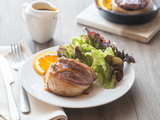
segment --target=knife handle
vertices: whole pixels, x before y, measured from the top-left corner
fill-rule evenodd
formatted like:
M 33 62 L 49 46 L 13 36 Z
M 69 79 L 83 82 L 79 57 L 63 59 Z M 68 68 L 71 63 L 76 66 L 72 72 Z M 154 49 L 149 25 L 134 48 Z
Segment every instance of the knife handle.
M 11 119 L 16 120 L 20 120 L 20 117 L 19 112 L 16 105 L 13 95 L 13 93 L 12 93 L 10 84 L 6 84 L 6 87 L 8 99 L 9 107 L 10 115 Z

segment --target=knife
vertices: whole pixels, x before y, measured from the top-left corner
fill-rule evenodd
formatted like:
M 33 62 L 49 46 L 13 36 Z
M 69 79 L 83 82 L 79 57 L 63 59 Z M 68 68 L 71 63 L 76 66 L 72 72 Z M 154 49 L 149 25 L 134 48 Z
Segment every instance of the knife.
M 16 105 L 12 92 L 11 87 L 11 85 L 14 81 L 13 75 L 11 71 L 10 67 L 6 59 L 6 58 L 1 55 L 0 56 L 0 66 L 3 78 L 5 85 L 8 98 L 9 107 L 10 115 L 11 119 L 15 120 L 19 120 L 20 118 L 19 112 Z

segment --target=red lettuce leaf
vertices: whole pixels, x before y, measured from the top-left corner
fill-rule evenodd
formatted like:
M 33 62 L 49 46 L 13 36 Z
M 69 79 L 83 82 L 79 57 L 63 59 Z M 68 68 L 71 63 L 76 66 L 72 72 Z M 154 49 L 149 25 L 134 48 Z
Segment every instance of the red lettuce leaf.
M 107 47 L 111 47 L 115 53 L 116 56 L 122 59 L 122 60 L 127 62 L 128 63 L 135 63 L 135 59 L 127 53 L 125 54 L 123 49 L 122 52 L 117 49 L 116 45 L 112 44 L 111 43 L 109 39 L 108 43 L 100 34 L 93 31 L 90 32 L 88 28 L 84 27 L 83 29 L 86 34 L 87 32 L 88 40 L 85 40 L 90 42 L 88 43 L 97 49 L 106 50 Z

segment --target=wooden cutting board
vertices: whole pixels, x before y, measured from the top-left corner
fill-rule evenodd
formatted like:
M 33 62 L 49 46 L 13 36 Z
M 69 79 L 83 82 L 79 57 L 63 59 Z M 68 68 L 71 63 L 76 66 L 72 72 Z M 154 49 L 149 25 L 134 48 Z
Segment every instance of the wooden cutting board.
M 146 43 L 148 43 L 152 38 L 160 29 L 160 14 L 154 19 L 151 21 L 147 23 L 139 25 L 134 25 L 134 26 L 118 24 L 111 22 L 105 19 L 98 13 L 98 9 L 96 7 L 94 3 L 87 8 L 79 14 L 78 14 L 76 18 L 77 22 L 77 23 L 81 24 L 95 28 L 108 32 L 122 36 L 129 38 Z

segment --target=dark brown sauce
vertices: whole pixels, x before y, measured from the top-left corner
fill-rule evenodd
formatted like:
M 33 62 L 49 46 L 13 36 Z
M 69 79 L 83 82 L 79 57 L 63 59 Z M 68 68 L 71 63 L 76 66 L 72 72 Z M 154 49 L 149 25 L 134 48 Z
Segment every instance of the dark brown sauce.
M 54 10 L 46 9 L 35 9 L 38 10 L 43 10 L 48 11 L 52 11 Z
M 46 80 L 45 73 L 43 76 L 44 88 L 44 90 L 48 92 L 51 92 L 47 85 Z
M 33 8 L 37 10 L 48 11 L 57 11 L 59 9 L 53 8 L 47 8 L 49 9 L 45 8 Z
M 44 73 L 43 77 L 43 81 L 45 85 L 46 83 L 46 79 L 44 78 L 46 78 Z
M 74 73 L 77 73 L 78 71 L 68 67 L 66 64 L 62 63 L 59 64 L 58 62 L 57 64 L 55 72 L 53 69 L 52 74 L 54 76 L 56 76 L 59 72 L 70 71 Z
M 46 83 L 44 86 L 44 90 L 51 93 L 51 90 L 47 87 Z

